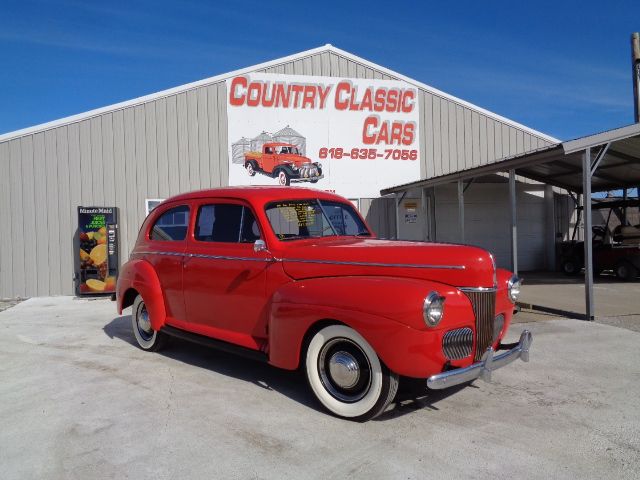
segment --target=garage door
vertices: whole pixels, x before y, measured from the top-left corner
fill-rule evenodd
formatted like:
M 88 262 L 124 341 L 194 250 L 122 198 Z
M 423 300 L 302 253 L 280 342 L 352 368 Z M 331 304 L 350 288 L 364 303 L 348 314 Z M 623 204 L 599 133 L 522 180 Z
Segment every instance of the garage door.
M 477 183 L 471 185 L 465 193 L 465 243 L 479 246 L 493 253 L 499 267 L 510 268 L 510 219 L 508 183 Z M 544 186 L 517 184 L 518 256 L 519 270 L 523 271 L 545 269 L 545 227 Z M 457 191 L 457 185 L 452 184 L 436 188 L 436 240 L 446 242 L 459 243 Z

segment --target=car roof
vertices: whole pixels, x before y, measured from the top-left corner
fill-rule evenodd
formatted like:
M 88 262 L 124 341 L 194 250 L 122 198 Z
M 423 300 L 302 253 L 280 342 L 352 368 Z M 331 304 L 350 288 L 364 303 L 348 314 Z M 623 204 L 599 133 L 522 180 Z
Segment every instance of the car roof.
M 268 142 L 263 145 L 268 146 L 296 146 L 294 145 L 289 143 L 279 142 Z
M 238 186 L 234 187 L 224 187 L 194 191 L 177 195 L 166 199 L 163 203 L 206 198 L 225 198 L 242 199 L 253 202 L 260 203 L 265 203 L 280 200 L 315 198 L 346 202 L 345 198 L 335 194 L 316 189 L 301 187 L 267 186 Z

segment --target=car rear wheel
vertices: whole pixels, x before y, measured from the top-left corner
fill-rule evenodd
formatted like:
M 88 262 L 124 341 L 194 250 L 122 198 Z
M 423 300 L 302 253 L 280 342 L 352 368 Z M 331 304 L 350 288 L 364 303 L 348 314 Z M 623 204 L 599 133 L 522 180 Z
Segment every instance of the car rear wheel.
M 373 349 L 365 339 L 353 329 L 343 325 L 331 325 L 320 330 L 312 337 L 307 349 L 305 361 L 306 373 L 309 384 L 316 397 L 325 408 L 337 416 L 357 421 L 364 421 L 374 418 L 383 412 L 395 397 L 398 387 L 398 375 L 392 372 L 382 363 Z
M 637 270 L 630 262 L 626 261 L 621 261 L 616 265 L 615 270 L 615 275 L 620 279 L 626 281 L 630 281 L 636 278 L 638 274 Z
M 567 275 L 576 275 L 580 272 L 581 268 L 578 262 L 574 259 L 565 259 L 561 265 L 562 271 Z
M 166 343 L 167 338 L 165 333 L 153 330 L 151 326 L 150 317 L 142 297 L 138 295 L 133 303 L 131 319 L 134 335 L 138 344 L 143 350 L 150 351 L 159 351 Z

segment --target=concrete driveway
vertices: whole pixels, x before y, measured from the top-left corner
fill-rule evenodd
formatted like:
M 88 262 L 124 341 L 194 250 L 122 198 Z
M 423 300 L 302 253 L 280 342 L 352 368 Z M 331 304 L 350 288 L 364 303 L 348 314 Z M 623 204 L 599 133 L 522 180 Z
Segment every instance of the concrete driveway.
M 133 345 L 129 316 L 117 317 L 113 302 L 60 297 L 32 299 L 0 313 L 0 461 L 3 479 L 26 478 L 405 478 L 640 478 L 640 333 L 609 326 L 573 320 L 555 320 L 515 325 L 510 337 L 515 340 L 522 327 L 534 331 L 534 341 L 530 363 L 517 362 L 493 374 L 494 384 L 477 382 L 471 386 L 418 398 L 404 393 L 397 405 L 378 419 L 362 424 L 339 420 L 321 411 L 301 376 L 175 340 L 163 354 L 145 353 Z

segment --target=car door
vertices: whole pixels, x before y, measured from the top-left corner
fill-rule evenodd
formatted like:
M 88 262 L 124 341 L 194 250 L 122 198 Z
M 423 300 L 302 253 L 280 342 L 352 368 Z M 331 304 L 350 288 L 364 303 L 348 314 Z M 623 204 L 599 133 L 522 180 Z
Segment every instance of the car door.
M 190 214 L 190 204 L 168 204 L 156 216 L 146 235 L 147 249 L 144 258 L 152 264 L 158 276 L 163 292 L 169 323 L 173 320 L 180 321 L 186 318 L 183 294 L 183 264 Z
M 187 314 L 187 329 L 192 331 L 251 348 L 259 349 L 266 343 L 267 301 L 265 293 L 266 273 L 270 263 L 265 252 L 254 252 L 253 242 L 261 237 L 257 222 L 251 208 L 241 202 L 230 200 L 203 201 L 197 205 L 195 221 L 187 242 L 187 254 L 185 259 L 183 288 Z

